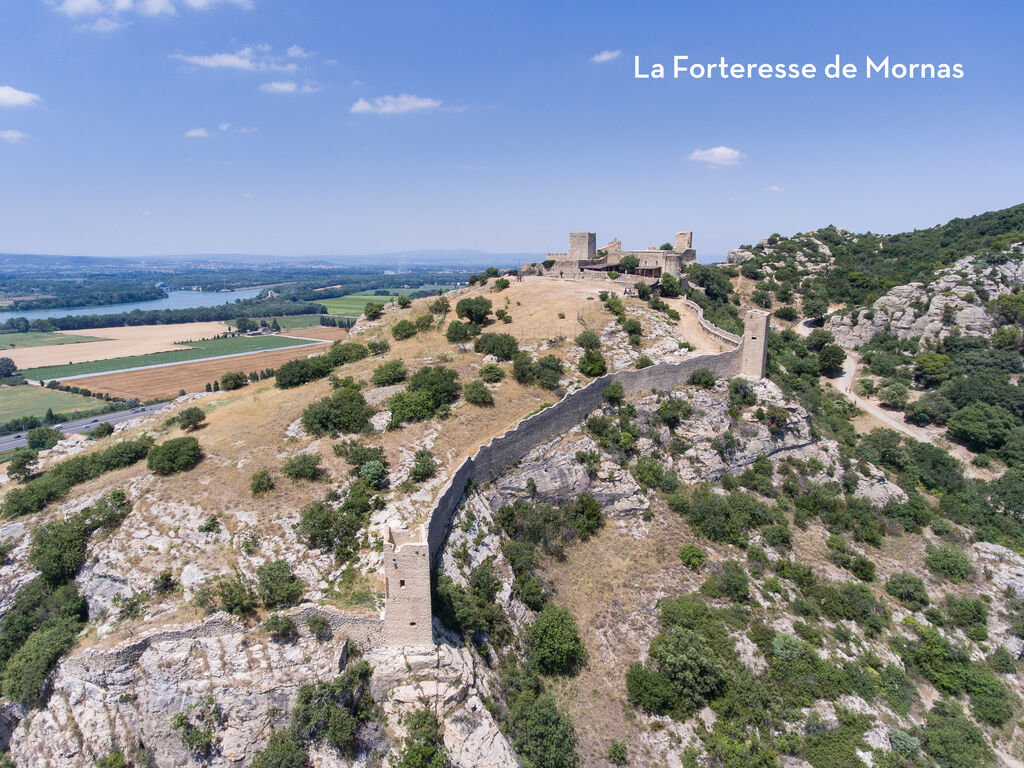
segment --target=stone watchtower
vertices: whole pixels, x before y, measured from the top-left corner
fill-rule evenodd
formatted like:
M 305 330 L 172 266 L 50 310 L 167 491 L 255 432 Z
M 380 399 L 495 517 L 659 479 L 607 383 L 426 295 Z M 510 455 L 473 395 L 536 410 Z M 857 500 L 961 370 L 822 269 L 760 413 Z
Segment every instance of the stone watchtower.
M 569 240 L 568 256 L 569 260 L 586 261 L 592 261 L 596 259 L 596 233 L 588 232 L 579 232 L 575 233 L 570 233 Z
M 749 309 L 745 315 L 744 326 L 744 334 L 742 344 L 740 374 L 749 378 L 760 379 L 764 377 L 766 369 L 767 351 L 767 339 L 769 328 L 769 313 L 759 309 Z
M 413 530 L 390 529 L 384 550 L 385 596 L 384 636 L 385 644 L 390 647 L 425 647 L 433 645 L 429 548 L 420 526 Z
M 692 248 L 692 232 L 689 231 L 675 233 L 675 245 L 674 250 L 678 252 L 683 252 Z

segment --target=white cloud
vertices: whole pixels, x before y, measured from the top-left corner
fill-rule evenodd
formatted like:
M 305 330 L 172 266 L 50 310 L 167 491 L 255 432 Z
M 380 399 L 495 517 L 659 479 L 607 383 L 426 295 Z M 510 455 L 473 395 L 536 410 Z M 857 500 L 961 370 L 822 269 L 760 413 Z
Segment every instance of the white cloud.
M 278 58 L 270 56 L 268 46 L 248 46 L 233 53 L 217 53 L 206 55 L 193 55 L 171 54 L 171 58 L 179 60 L 196 67 L 215 69 L 219 68 L 252 71 L 274 71 L 289 72 L 297 70 L 297 65 L 293 63 L 284 63 Z
M 211 136 L 205 128 L 195 128 L 187 131 L 182 135 L 188 138 L 208 138 Z
M 260 85 L 260 90 L 273 94 L 309 94 L 318 92 L 322 89 L 317 86 L 306 84 L 299 86 L 295 81 L 272 81 Z
M 374 98 L 372 102 L 362 98 L 358 99 L 350 108 L 350 112 L 356 114 L 401 114 L 411 112 L 429 110 L 438 108 L 443 104 L 441 100 L 416 96 L 409 94 L 401 94 L 397 96 L 387 95 Z
M 738 164 L 744 155 L 734 148 L 723 146 L 719 146 L 707 149 L 696 149 L 692 151 L 688 157 L 689 160 L 703 163 L 710 166 L 733 166 Z
M 0 133 L 0 140 L 12 144 L 18 144 L 30 137 L 26 134 L 17 130 L 2 130 Z
M 230 123 L 224 122 L 223 122 L 218 125 L 220 131 L 228 131 L 230 128 Z
M 286 55 L 291 58 L 309 58 L 311 54 L 298 45 L 292 45 L 286 50 Z
M 615 49 L 617 50 L 603 50 L 589 59 L 593 63 L 604 63 L 618 58 L 621 54 L 621 50 Z
M 28 92 L 19 90 L 5 85 L 0 87 L 0 107 L 9 107 L 32 106 L 38 104 L 41 100 L 38 95 Z
M 80 25 L 75 29 L 100 33 L 110 33 L 125 27 L 125 23 L 113 18 L 105 17 L 100 17 L 91 22 Z
M 251 0 L 47 0 L 48 4 L 57 11 L 72 18 L 82 16 L 106 16 L 109 22 L 115 20 L 120 14 L 134 12 L 145 16 L 176 15 L 180 5 L 197 10 L 207 10 L 218 5 L 230 5 L 247 10 L 253 8 Z M 93 26 L 82 26 L 97 31 L 110 31 L 102 26 L 97 27 Z
M 770 185 L 766 187 L 765 186 L 764 191 L 774 193 L 778 193 L 786 191 L 783 187 L 776 185 Z

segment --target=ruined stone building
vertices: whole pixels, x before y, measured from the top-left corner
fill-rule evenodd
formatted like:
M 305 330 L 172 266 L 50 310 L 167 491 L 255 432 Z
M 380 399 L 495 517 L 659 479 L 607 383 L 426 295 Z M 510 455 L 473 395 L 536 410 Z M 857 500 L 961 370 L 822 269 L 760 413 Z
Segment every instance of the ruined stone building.
M 656 282 L 664 273 L 679 278 L 686 265 L 696 262 L 696 253 L 692 246 L 692 232 L 678 232 L 671 248 L 652 248 L 641 250 L 623 250 L 621 242 L 616 238 L 601 249 L 596 249 L 596 233 L 578 232 L 569 234 L 568 253 L 549 253 L 542 266 L 544 275 L 573 279 L 589 278 L 608 279 L 607 272 L 620 272 L 619 266 L 623 257 L 632 256 L 639 260 L 639 266 L 629 277 L 633 283 L 639 278 L 646 282 Z

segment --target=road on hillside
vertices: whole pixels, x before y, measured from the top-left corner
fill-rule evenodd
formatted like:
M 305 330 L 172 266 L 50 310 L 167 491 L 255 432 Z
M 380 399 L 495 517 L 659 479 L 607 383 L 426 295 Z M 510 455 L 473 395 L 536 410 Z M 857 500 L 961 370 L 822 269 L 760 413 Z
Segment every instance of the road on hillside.
M 67 422 L 55 428 L 66 434 L 79 434 L 87 432 L 102 423 L 108 423 L 116 425 L 126 421 L 148 415 L 166 407 L 166 403 L 143 406 L 136 409 L 114 412 Z M 26 445 L 26 433 L 22 431 L 11 435 L 0 436 L 0 452 L 6 452 Z

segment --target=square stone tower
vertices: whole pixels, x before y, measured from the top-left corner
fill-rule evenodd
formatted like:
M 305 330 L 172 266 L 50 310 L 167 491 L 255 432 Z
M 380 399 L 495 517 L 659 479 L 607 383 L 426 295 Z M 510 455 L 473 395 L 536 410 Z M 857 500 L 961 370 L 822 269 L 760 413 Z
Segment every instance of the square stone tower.
M 748 378 L 759 379 L 763 378 L 766 370 L 767 350 L 767 337 L 769 329 L 769 313 L 759 309 L 748 309 L 744 321 L 744 333 L 742 347 L 741 367 L 740 374 Z
M 580 260 L 593 261 L 596 257 L 596 233 L 588 232 L 579 232 L 575 233 L 570 233 L 569 239 L 568 256 L 569 260 Z
M 675 233 L 675 245 L 674 250 L 680 252 L 688 250 L 692 248 L 692 232 L 688 231 Z
M 429 548 L 421 526 L 413 530 L 389 530 L 388 541 L 385 546 L 383 562 L 385 574 L 385 591 L 384 641 L 388 647 L 425 647 L 433 645 Z

